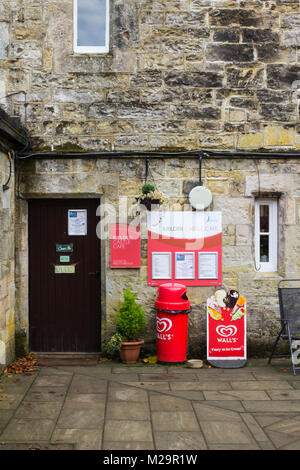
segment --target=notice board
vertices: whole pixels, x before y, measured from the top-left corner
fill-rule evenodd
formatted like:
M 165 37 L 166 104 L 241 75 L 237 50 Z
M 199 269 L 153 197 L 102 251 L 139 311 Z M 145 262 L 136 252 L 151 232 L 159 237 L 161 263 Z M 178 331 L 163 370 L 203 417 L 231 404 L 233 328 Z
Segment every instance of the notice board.
M 222 284 L 222 223 L 221 212 L 155 212 L 148 212 L 148 285 L 156 286 L 166 282 L 178 282 L 190 286 L 217 286 Z
M 115 223 L 110 225 L 110 264 L 111 268 L 137 268 L 141 266 L 141 242 L 140 231 L 138 227 L 130 226 L 130 224 L 122 223 Z

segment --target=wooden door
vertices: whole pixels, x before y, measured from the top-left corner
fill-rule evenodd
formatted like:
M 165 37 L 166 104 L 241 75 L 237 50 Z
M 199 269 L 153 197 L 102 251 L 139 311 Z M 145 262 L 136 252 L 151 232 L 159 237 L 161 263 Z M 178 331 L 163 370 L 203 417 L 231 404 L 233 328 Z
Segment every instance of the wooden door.
M 100 241 L 96 234 L 96 226 L 99 220 L 95 214 L 100 200 L 88 199 L 29 200 L 29 312 L 30 334 L 30 350 L 36 352 L 100 352 L 100 332 L 101 322 L 100 299 Z

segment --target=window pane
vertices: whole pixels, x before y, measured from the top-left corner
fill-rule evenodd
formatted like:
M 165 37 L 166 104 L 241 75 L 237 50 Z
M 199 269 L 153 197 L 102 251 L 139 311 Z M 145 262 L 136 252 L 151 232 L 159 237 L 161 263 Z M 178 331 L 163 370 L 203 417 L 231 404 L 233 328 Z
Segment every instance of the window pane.
M 260 237 L 260 261 L 263 262 L 269 262 L 269 236 L 267 235 L 263 235 L 261 236 Z
M 260 205 L 260 232 L 269 232 L 269 205 Z
M 78 0 L 78 38 L 77 45 L 90 47 L 97 46 L 105 46 L 106 14 L 106 0 Z

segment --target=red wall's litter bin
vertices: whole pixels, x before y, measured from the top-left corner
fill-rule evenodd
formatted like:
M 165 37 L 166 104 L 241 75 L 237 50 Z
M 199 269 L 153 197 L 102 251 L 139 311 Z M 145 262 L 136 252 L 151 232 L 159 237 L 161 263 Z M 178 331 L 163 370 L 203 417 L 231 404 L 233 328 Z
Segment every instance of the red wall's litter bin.
M 158 290 L 158 296 L 155 302 L 155 307 L 157 311 L 156 319 L 157 329 L 157 350 L 158 362 L 168 364 L 183 363 L 186 361 L 188 332 L 188 314 L 191 310 L 189 301 L 186 294 L 188 288 L 182 284 L 174 283 L 161 284 Z

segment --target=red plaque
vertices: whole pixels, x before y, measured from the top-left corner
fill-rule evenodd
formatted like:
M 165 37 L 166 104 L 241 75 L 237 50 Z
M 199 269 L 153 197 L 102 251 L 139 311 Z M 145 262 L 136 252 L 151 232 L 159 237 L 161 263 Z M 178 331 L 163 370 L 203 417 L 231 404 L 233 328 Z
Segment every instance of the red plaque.
M 115 224 L 111 224 L 110 231 L 110 264 L 112 268 L 137 268 L 141 266 L 141 241 L 139 228 L 123 223 L 117 223 Z

